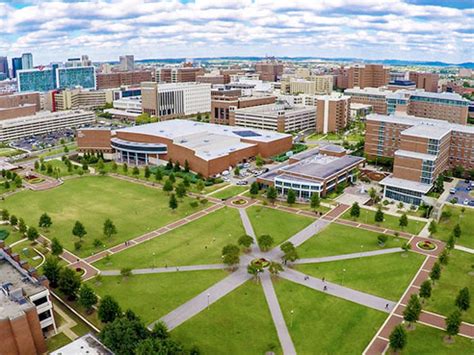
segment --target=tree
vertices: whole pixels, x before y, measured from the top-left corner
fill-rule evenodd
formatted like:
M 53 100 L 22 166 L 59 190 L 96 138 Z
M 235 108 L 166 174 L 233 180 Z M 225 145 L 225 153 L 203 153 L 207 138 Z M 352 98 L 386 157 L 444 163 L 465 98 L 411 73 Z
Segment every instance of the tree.
M 470 295 L 469 290 L 466 286 L 464 288 L 460 290 L 458 296 L 456 297 L 455 304 L 461 311 L 467 311 L 470 307 Z
M 371 187 L 368 192 L 369 196 L 373 202 L 375 202 L 377 198 L 377 193 L 375 189 L 376 188 Z
M 22 186 L 22 180 L 20 176 L 16 176 L 14 182 L 16 187 L 19 188 Z
M 445 249 L 439 256 L 438 258 L 439 262 L 443 265 L 447 265 L 449 260 L 449 254 L 447 249 Z
M 190 186 L 190 181 L 188 177 L 189 176 L 184 176 L 183 181 L 184 186 L 187 188 Z
M 267 199 L 271 201 L 273 204 L 277 197 L 277 191 L 274 186 L 269 186 L 267 190 L 266 195 Z
M 122 167 L 123 173 L 127 174 L 128 172 L 128 166 L 125 162 Z
M 255 182 L 252 183 L 250 187 L 250 193 L 253 197 L 254 196 L 258 195 L 260 189 L 259 184 L 259 183 L 255 181 Z
M 203 180 L 199 179 L 196 183 L 196 188 L 198 192 L 201 192 L 204 188 L 205 187 L 204 184 Z
M 155 176 L 155 180 L 160 181 L 162 180 L 163 176 L 161 169 L 156 169 Z
M 178 202 L 176 198 L 175 194 L 171 194 L 170 196 L 169 203 L 169 207 L 174 211 L 178 206 Z
M 169 338 L 169 333 L 168 329 L 166 325 L 163 321 L 159 321 L 155 323 L 153 328 L 151 332 L 151 336 L 154 338 L 159 339 L 165 339 Z
M 271 261 L 269 267 L 269 271 L 272 275 L 276 275 L 280 272 L 283 271 L 283 267 L 280 263 L 273 261 Z
M 186 196 L 187 191 L 185 186 L 183 182 L 180 182 L 176 187 L 175 191 L 178 198 L 184 198 L 182 197 Z
M 247 272 L 252 275 L 254 276 L 254 278 L 258 280 L 258 277 L 259 273 L 263 271 L 263 268 L 260 266 L 250 263 L 247 267 Z
M 411 324 L 417 321 L 421 312 L 422 308 L 419 298 L 417 294 L 412 294 L 407 305 L 407 306 L 403 312 L 404 320 L 408 322 L 411 327 Z
M 234 176 L 240 176 L 240 169 L 238 165 L 236 165 L 236 167 L 234 169 Z
M 264 161 L 260 154 L 259 153 L 256 157 L 256 165 L 259 169 L 260 168 L 264 165 Z
M 401 350 L 406 346 L 407 340 L 407 335 L 406 331 L 401 324 L 398 324 L 393 330 L 389 336 L 389 344 L 391 349 L 395 352 L 397 352 Z
M 76 221 L 73 228 L 72 233 L 73 235 L 79 237 L 81 241 L 82 239 L 87 233 L 84 226 L 80 221 Z
M 238 240 L 238 245 L 239 245 L 245 248 L 249 248 L 253 243 L 254 241 L 252 237 L 248 235 L 242 235 Z
M 270 249 L 274 242 L 273 238 L 269 235 L 261 235 L 258 239 L 258 243 L 262 251 L 267 251 Z
M 134 166 L 132 170 L 132 175 L 133 175 L 138 178 L 138 177 L 140 173 L 140 172 L 137 166 Z
M 80 276 L 77 272 L 72 269 L 68 267 L 65 267 L 60 270 L 59 277 L 58 286 L 59 290 L 71 300 L 74 300 L 79 289 L 81 285 L 81 280 Z
M 51 251 L 53 255 L 58 256 L 63 253 L 63 247 L 60 243 L 58 239 L 55 237 L 54 237 L 51 242 Z
M 112 322 L 123 314 L 120 307 L 116 300 L 112 297 L 106 294 L 102 299 L 99 305 L 98 310 L 98 317 L 101 322 L 106 323 Z
M 104 327 L 99 336 L 104 345 L 108 347 L 115 355 L 128 355 L 133 354 L 137 355 L 142 343 L 150 338 L 150 333 L 138 317 L 131 319 L 127 317 L 118 317 L 107 323 Z M 175 354 L 170 352 L 155 352 L 153 348 L 145 351 L 151 351 L 147 354 Z M 140 354 L 145 354 L 145 353 L 140 350 Z
M 446 246 L 447 249 L 450 250 L 454 248 L 455 244 L 455 239 L 454 235 L 450 235 L 450 237 L 448 239 Z
M 103 234 L 109 238 L 110 238 L 114 235 L 117 234 L 117 229 L 113 222 L 108 218 L 107 218 L 104 223 L 103 228 Z
M 112 164 L 111 168 L 112 172 L 115 172 L 113 173 L 117 172 L 118 166 L 116 162 L 114 161 Z
M 174 191 L 173 190 L 173 184 L 170 179 L 167 179 L 164 184 L 163 187 L 163 191 L 168 192 Z
M 121 268 L 120 273 L 122 277 L 130 277 L 132 274 L 132 269 L 128 267 L 123 267 L 125 268 Z
M 184 163 L 184 172 L 188 173 L 190 170 L 190 168 L 188 160 L 185 160 Z
M 172 170 L 173 168 L 173 164 L 172 159 L 169 159 L 168 162 L 165 167 L 166 170 Z
M 311 194 L 310 207 L 314 210 L 315 210 L 320 207 L 320 198 L 318 193 L 313 192 L 312 196 Z
M 149 165 L 145 166 L 144 172 L 144 176 L 146 179 L 150 179 L 149 178 L 151 174 L 150 168 L 147 166 Z
M 406 213 L 403 213 L 399 219 L 399 225 L 402 229 L 402 230 L 406 227 L 408 226 L 408 218 Z
M 83 284 L 80 288 L 79 290 L 78 303 L 83 307 L 84 307 L 87 313 L 90 314 L 93 308 L 97 303 L 98 302 L 98 298 L 91 287 L 87 284 Z
M 49 281 L 51 287 L 56 288 L 58 285 L 59 277 L 61 269 L 58 258 L 53 256 L 47 256 L 45 261 L 43 265 L 43 272 Z
M 14 226 L 18 224 L 18 220 L 16 216 L 15 215 L 11 215 L 10 218 L 10 220 L 9 221 L 12 226 Z
M 454 335 L 458 334 L 461 323 L 461 312 L 458 310 L 456 310 L 448 316 L 445 321 L 446 325 L 446 331 L 450 340 L 451 340 Z
M 287 203 L 290 205 L 294 204 L 296 201 L 296 194 L 294 190 L 293 189 L 289 189 L 287 195 Z
M 424 299 L 427 299 L 431 297 L 432 287 L 431 283 L 429 280 L 425 280 L 421 285 L 420 287 L 419 296 Z
M 461 230 L 460 224 L 458 224 L 460 223 L 456 224 L 453 230 L 453 234 L 456 238 L 460 238 L 461 236 L 462 231 Z
M 171 355 L 176 354 L 188 354 L 192 355 L 192 349 L 188 352 L 184 350 L 182 344 L 170 338 L 162 340 L 153 338 L 149 338 L 139 343 L 135 350 L 135 355 L 163 354 L 167 354 Z M 199 349 L 197 353 L 199 355 Z
M 39 227 L 44 228 L 48 228 L 52 225 L 52 221 L 50 217 L 47 213 L 44 213 L 40 216 L 39 221 Z
M 23 218 L 19 218 L 18 223 L 19 232 L 23 234 L 25 234 L 27 230 L 27 227 L 25 221 L 24 222 Z
M 375 222 L 380 223 L 384 221 L 384 214 L 381 208 L 382 207 L 378 207 L 377 211 L 376 212 L 374 217 L 375 221 Z
M 430 277 L 433 281 L 433 282 L 440 279 L 441 273 L 441 267 L 439 262 L 437 261 L 433 266 L 431 271 L 430 273 Z
M 229 265 L 227 266 L 231 267 L 239 263 L 240 259 L 238 253 L 228 253 L 230 254 L 225 254 L 222 259 L 224 264 Z
M 180 172 L 181 170 L 180 164 L 179 161 L 176 161 L 174 165 L 173 170 L 175 172 Z
M 32 227 L 29 227 L 26 234 L 27 238 L 31 241 L 35 241 L 39 236 L 39 234 L 36 228 Z
M 354 218 L 359 218 L 360 216 L 360 207 L 358 203 L 359 202 L 354 202 L 351 208 L 350 212 L 350 216 Z
M 169 176 L 168 180 L 172 183 L 174 184 L 176 181 L 175 174 L 173 173 L 172 172 Z
M 430 236 L 431 236 L 437 232 L 437 225 L 435 221 L 433 220 L 432 220 L 429 225 L 428 228 L 428 232 L 429 230 Z
M 9 219 L 9 211 L 7 209 L 3 209 L 2 212 L 1 217 L 3 221 L 5 221 Z
M 377 238 L 379 246 L 383 247 L 387 241 L 388 240 L 388 236 L 381 234 L 380 236 L 379 234 Z

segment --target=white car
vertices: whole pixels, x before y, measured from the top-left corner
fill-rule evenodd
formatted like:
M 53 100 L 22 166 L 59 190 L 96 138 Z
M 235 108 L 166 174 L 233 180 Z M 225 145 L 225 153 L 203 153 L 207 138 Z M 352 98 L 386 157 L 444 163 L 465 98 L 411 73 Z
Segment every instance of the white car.
M 468 205 L 469 203 L 469 199 L 466 198 L 463 202 L 464 205 Z

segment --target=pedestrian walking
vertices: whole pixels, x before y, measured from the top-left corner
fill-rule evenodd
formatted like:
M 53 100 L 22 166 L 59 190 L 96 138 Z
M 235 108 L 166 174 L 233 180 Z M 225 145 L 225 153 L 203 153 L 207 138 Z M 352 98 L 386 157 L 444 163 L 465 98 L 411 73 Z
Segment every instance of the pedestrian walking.
M 327 291 L 327 286 L 325 285 L 323 289 L 325 291 Z
M 388 303 L 385 305 L 385 309 L 388 309 L 389 308 L 389 304 Z

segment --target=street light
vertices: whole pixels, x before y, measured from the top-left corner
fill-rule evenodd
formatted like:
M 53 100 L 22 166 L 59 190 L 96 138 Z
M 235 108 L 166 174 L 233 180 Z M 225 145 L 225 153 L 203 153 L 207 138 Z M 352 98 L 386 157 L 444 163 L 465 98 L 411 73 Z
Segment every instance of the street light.
M 155 252 L 152 253 L 153 257 L 153 268 L 157 267 L 156 266 L 156 259 L 155 254 L 156 256 Z
M 291 310 L 290 312 L 291 316 L 290 321 L 290 328 L 292 328 L 293 320 L 294 310 Z
M 210 293 L 207 293 L 207 308 L 209 311 L 210 305 Z
M 343 272 L 343 276 L 341 285 L 345 284 L 344 283 L 344 281 L 346 269 L 344 267 Z

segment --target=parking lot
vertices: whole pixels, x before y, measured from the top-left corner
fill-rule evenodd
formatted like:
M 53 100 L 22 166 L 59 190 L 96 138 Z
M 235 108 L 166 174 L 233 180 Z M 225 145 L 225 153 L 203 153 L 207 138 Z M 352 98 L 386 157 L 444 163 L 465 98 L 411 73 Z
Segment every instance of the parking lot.
M 450 201 L 453 199 L 457 199 L 456 204 L 474 206 L 474 187 L 472 186 L 472 182 L 467 182 L 464 180 L 460 180 L 453 191 L 448 195 L 447 200 Z
M 71 129 L 66 129 L 57 131 L 42 135 L 38 135 L 22 138 L 12 142 L 11 146 L 28 151 L 32 151 L 46 149 L 60 144 L 62 139 L 67 142 L 74 140 L 75 135 L 75 131 Z

